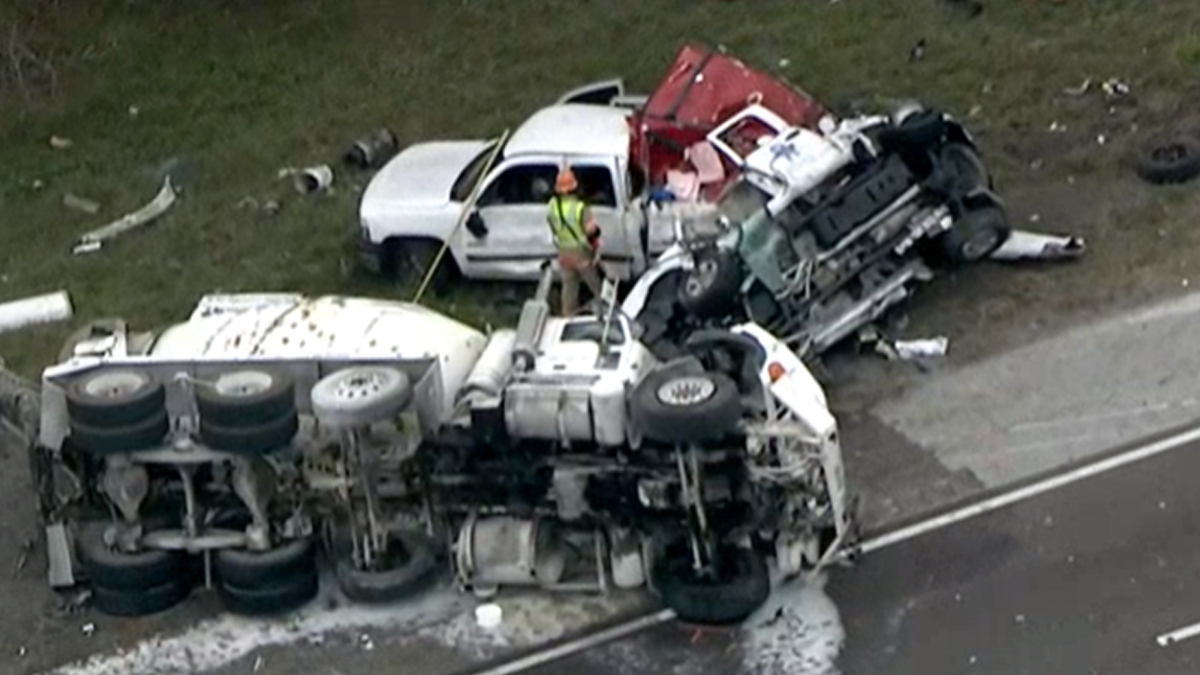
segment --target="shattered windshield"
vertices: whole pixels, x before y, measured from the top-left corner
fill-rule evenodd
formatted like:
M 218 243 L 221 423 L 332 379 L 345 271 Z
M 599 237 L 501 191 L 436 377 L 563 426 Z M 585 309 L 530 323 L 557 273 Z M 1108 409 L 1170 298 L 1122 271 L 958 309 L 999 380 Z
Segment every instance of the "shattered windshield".
M 470 161 L 454 182 L 451 191 L 451 200 L 457 202 L 466 202 L 478 181 L 482 178 L 481 174 L 491 154 L 498 143 L 498 139 L 490 140 L 480 153 Z M 494 163 L 499 163 L 502 159 L 503 151 L 501 151 L 496 158 Z

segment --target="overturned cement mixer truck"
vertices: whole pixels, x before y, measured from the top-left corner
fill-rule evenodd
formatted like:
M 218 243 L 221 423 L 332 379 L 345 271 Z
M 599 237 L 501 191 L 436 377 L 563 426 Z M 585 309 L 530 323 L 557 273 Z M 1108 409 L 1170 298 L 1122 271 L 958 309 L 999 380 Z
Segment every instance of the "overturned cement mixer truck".
M 639 340 L 640 328 L 605 295 L 597 310 L 567 318 L 551 317 L 546 298 L 553 270 L 548 270 L 534 298 L 525 303 L 516 328 L 485 333 L 415 304 L 362 298 L 256 294 L 205 296 L 188 319 L 161 332 L 133 333 L 119 319 L 88 325 L 70 340 L 59 363 L 43 372 L 37 415 L 25 415 L 30 453 L 54 588 L 88 584 L 96 608 L 113 615 L 147 615 L 174 606 L 198 587 L 216 588 L 230 610 L 246 613 L 278 612 L 299 606 L 317 594 L 320 561 L 332 567 L 342 594 L 361 603 L 398 601 L 452 568 L 461 588 L 484 596 L 508 586 L 590 590 L 647 586 L 683 619 L 706 623 L 732 623 L 747 617 L 769 595 L 768 558 L 786 574 L 822 564 L 842 545 L 851 527 L 837 428 L 820 387 L 792 352 L 754 323 L 691 335 L 681 357 L 659 362 Z

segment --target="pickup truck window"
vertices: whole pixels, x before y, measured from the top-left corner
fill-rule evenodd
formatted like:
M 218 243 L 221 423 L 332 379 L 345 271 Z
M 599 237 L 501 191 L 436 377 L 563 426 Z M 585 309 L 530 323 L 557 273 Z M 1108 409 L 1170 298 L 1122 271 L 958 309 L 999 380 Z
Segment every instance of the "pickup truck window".
M 504 169 L 487 187 L 479 199 L 480 207 L 504 205 L 539 204 L 547 202 L 553 194 L 553 187 L 558 168 L 556 164 L 547 163 L 537 164 L 516 164 Z
M 481 178 L 481 173 L 496 145 L 499 140 L 491 142 L 474 158 L 468 164 L 456 179 L 452 187 L 450 197 L 453 202 L 465 203 L 470 196 L 471 192 L 475 187 L 476 182 Z M 503 158 L 503 151 L 494 161 L 497 165 Z

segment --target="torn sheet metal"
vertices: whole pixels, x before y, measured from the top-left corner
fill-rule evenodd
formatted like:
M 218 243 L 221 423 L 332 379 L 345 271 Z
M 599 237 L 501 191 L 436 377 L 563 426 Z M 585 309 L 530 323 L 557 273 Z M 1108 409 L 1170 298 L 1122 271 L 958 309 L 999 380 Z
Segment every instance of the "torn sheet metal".
M 72 304 L 68 292 L 64 290 L 58 292 L 35 296 L 0 304 L 0 334 L 33 325 L 71 319 L 73 312 Z
M 92 252 L 99 249 L 104 241 L 113 238 L 130 230 L 143 226 L 165 213 L 175 202 L 177 198 L 177 193 L 169 177 L 164 180 L 163 185 L 156 197 L 140 209 L 106 225 L 83 235 L 73 250 L 75 254 Z
M 1003 261 L 1020 260 L 1056 260 L 1079 258 L 1086 250 L 1084 238 L 1051 235 L 1018 230 L 1014 230 L 1006 242 L 991 255 L 990 259 Z

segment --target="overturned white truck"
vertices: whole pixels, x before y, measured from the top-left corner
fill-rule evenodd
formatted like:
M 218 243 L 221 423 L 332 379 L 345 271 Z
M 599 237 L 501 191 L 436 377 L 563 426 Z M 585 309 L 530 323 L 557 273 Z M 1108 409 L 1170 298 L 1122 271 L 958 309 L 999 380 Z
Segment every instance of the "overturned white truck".
M 773 557 L 786 574 L 823 563 L 841 546 L 851 528 L 837 429 L 819 386 L 789 349 L 754 323 L 692 335 L 685 356 L 661 363 L 639 341 L 640 326 L 614 309 L 570 318 L 549 317 L 547 276 L 513 328 L 486 334 L 417 305 L 356 297 L 206 296 L 189 319 L 158 334 L 129 332 L 116 322 L 102 335 L 76 337 L 68 358 L 43 373 L 38 437 L 30 455 L 46 532 L 51 586 L 89 585 L 97 609 L 120 616 L 152 613 L 175 605 L 198 586 L 215 586 L 233 611 L 258 613 L 291 609 L 317 594 L 319 559 L 327 559 L 345 596 L 363 602 L 395 601 L 429 582 L 440 570 L 453 569 L 462 588 L 484 595 L 513 584 L 559 590 L 650 587 L 685 620 L 721 623 L 739 621 L 768 595 L 767 559 Z

